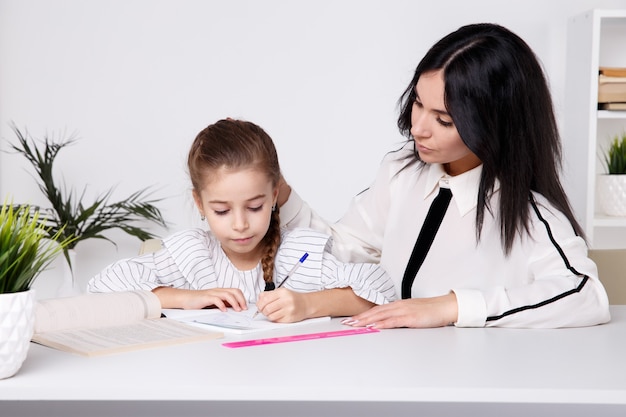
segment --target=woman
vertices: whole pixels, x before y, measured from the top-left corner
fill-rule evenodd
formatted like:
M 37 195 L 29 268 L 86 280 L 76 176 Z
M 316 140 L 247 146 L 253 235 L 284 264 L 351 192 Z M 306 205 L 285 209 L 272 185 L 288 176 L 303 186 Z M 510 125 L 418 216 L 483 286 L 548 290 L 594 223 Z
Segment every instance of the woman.
M 559 136 L 547 82 L 537 58 L 525 42 L 507 29 L 493 24 L 475 24 L 462 27 L 436 43 L 417 66 L 413 79 L 400 99 L 399 129 L 409 139 L 403 148 L 386 156 L 372 185 L 356 197 L 344 217 L 335 224 L 329 224 L 314 214 L 284 182 L 279 197 L 283 224 L 289 227 L 307 226 L 333 234 L 333 253 L 344 261 L 379 262 L 390 274 L 403 300 L 372 308 L 344 321 L 355 326 L 374 325 L 379 328 L 400 327 L 436 327 L 453 323 L 459 326 L 556 327 L 586 326 L 607 322 L 610 318 L 606 293 L 598 279 L 596 266 L 587 256 L 587 248 L 581 228 L 574 216 L 559 179 L 561 151 Z M 431 204 L 440 190 L 451 190 L 452 198 L 439 226 L 423 226 Z M 437 231 L 433 236 L 417 239 L 422 228 Z

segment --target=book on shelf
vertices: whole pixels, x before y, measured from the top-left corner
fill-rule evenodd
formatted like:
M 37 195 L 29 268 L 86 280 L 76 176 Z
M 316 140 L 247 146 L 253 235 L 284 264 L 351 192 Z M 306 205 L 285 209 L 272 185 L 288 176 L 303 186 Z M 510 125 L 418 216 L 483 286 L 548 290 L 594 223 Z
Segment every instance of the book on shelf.
M 621 103 L 626 102 L 626 67 L 599 67 L 598 88 L 598 103 Z
M 35 308 L 35 320 L 33 342 L 56 349 L 86 356 L 94 356 L 169 345 L 207 340 L 223 337 L 223 333 L 199 328 L 166 318 L 162 318 L 159 298 L 150 291 L 129 291 L 125 292 L 86 294 L 71 297 L 47 299 L 38 301 Z
M 626 77 L 621 77 L 607 76 L 603 74 L 599 74 L 598 83 L 598 103 L 621 102 L 626 102 Z
M 626 67 L 600 67 L 599 69 L 599 73 L 610 77 L 626 77 Z
M 599 109 L 602 110 L 626 110 L 626 102 L 612 102 L 608 103 L 599 103 Z

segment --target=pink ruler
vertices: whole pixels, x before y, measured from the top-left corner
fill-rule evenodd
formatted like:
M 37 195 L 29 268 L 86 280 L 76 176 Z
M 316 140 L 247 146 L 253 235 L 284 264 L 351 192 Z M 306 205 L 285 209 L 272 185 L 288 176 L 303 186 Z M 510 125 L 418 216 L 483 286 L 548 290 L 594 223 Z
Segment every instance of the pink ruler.
M 255 346 L 280 343 L 300 341 L 318 339 L 336 337 L 380 332 L 378 329 L 365 327 L 361 328 L 356 328 L 344 330 L 313 333 L 270 338 L 258 339 L 223 343 L 223 346 L 233 348 Z

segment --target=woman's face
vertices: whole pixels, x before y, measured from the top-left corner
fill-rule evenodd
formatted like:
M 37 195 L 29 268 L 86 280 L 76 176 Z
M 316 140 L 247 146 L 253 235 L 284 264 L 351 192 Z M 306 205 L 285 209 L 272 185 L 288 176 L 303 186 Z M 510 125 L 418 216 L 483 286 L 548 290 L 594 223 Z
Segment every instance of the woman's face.
M 427 163 L 441 163 L 449 175 L 457 175 L 474 168 L 482 163 L 477 156 L 464 144 L 444 104 L 444 89 L 445 85 L 442 70 L 423 73 L 419 78 L 415 88 L 416 99 L 412 106 L 411 119 L 411 133 L 421 160 Z

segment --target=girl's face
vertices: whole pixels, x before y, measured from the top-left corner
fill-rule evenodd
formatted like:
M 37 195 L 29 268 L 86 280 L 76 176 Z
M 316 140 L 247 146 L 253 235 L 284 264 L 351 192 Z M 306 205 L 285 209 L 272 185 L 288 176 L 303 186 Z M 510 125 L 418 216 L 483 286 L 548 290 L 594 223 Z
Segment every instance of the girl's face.
M 206 218 L 211 231 L 220 242 L 223 250 L 234 265 L 240 269 L 252 269 L 261 258 L 262 248 L 259 244 L 266 234 L 270 224 L 272 209 L 277 199 L 278 189 L 274 187 L 266 175 L 254 169 L 233 170 L 222 166 L 216 172 L 212 172 L 211 179 L 199 193 L 193 192 L 194 199 L 199 210 Z
M 444 104 L 444 89 L 445 85 L 442 70 L 422 74 L 415 87 L 416 99 L 412 106 L 411 121 L 411 134 L 414 139 L 416 148 L 422 161 L 429 163 L 439 163 L 443 165 L 447 173 L 451 175 L 458 175 L 478 166 L 481 162 L 478 158 L 463 142 Z

